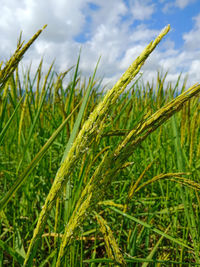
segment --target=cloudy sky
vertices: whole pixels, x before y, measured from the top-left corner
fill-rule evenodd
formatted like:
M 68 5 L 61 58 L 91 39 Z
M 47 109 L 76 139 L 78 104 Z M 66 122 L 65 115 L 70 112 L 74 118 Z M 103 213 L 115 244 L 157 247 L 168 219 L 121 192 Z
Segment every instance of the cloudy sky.
M 189 74 L 188 84 L 192 84 L 200 81 L 200 0 L 194 0 L 106 0 L 1 0 L 0 19 L 0 61 L 8 59 L 12 52 L 15 50 L 20 31 L 23 31 L 23 40 L 28 41 L 33 34 L 44 25 L 48 23 L 48 26 L 24 57 L 23 62 L 23 66 L 28 66 L 32 61 L 32 69 L 37 68 L 42 56 L 44 59 L 44 73 L 55 58 L 55 67 L 57 71 L 64 71 L 76 63 L 77 58 L 80 48 L 82 47 L 80 68 L 83 76 L 87 76 L 91 75 L 100 55 L 101 59 L 97 75 L 99 77 L 104 77 L 104 83 L 114 83 L 139 54 L 150 41 L 155 38 L 162 28 L 168 24 L 171 24 L 171 30 L 159 46 L 152 54 L 143 68 L 143 76 L 148 80 L 152 80 L 158 70 L 169 71 L 167 79 L 174 82 L 182 71 L 183 75 Z

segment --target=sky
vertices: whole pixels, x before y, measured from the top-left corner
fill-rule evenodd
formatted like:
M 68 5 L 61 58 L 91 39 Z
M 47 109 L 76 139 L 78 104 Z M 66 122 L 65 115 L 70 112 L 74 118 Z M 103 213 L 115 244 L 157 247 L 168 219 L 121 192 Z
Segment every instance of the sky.
M 168 71 L 167 81 L 175 82 L 181 71 L 183 79 L 188 73 L 188 86 L 200 81 L 200 0 L 158 0 L 154 1 L 150 0 L 48 0 L 1 0 L 0 21 L 0 61 L 6 61 L 14 51 L 21 31 L 23 40 L 28 41 L 35 33 L 47 23 L 47 27 L 25 55 L 22 61 L 23 68 L 31 64 L 33 73 L 37 68 L 42 57 L 43 59 L 43 73 L 47 71 L 53 60 L 55 59 L 54 67 L 57 72 L 65 71 L 70 67 L 76 64 L 80 48 L 81 52 L 80 69 L 82 76 L 87 77 L 92 75 L 99 57 L 101 58 L 97 73 L 97 78 L 103 78 L 103 83 L 109 86 L 113 85 L 152 39 L 153 40 L 166 25 L 171 24 L 171 30 L 147 60 L 142 69 L 144 81 L 152 81 L 156 76 L 158 71 L 164 73 Z

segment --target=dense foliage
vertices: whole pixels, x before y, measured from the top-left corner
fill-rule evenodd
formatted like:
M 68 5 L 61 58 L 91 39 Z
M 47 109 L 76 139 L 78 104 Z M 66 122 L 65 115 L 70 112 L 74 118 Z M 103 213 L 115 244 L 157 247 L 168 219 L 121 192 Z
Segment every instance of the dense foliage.
M 20 51 L 24 52 L 23 47 L 19 47 L 10 64 L 14 68 L 9 72 L 1 68 L 0 93 L 0 228 L 0 266 L 22 266 L 25 258 L 28 266 L 58 266 L 60 260 L 62 266 L 106 266 L 110 264 L 125 266 L 145 266 L 157 263 L 157 266 L 200 263 L 199 251 L 200 247 L 200 200 L 199 196 L 200 182 L 200 123 L 199 86 L 194 86 L 186 94 L 186 79 L 181 85 L 179 77 L 175 86 L 165 83 L 166 75 L 158 73 L 156 83 L 142 83 L 142 79 L 134 80 L 128 89 L 110 95 L 95 77 L 95 73 L 88 81 L 82 78 L 79 69 L 79 57 L 76 66 L 58 75 L 54 71 L 52 65 L 44 78 L 42 74 L 42 60 L 34 76 L 30 77 L 30 68 L 21 78 L 17 65 L 21 57 Z M 66 86 L 65 78 L 73 71 L 73 78 Z M 54 186 L 57 191 L 51 191 Z

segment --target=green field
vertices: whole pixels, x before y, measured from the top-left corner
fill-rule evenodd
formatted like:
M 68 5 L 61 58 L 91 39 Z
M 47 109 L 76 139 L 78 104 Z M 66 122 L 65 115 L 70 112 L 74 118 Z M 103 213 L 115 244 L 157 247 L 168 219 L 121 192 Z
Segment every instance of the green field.
M 89 79 L 81 77 L 79 67 L 80 55 L 75 66 L 57 75 L 52 64 L 47 73 L 43 74 L 41 62 L 32 78 L 30 69 L 25 70 L 22 76 L 19 72 L 18 64 L 26 51 L 44 29 L 38 31 L 27 44 L 22 44 L 19 38 L 18 48 L 9 61 L 1 64 L 0 73 L 0 266 L 142 266 L 200 266 L 200 107 L 200 84 L 187 88 L 186 78 L 183 83 L 180 76 L 175 85 L 165 82 L 166 74 L 157 73 L 157 81 L 145 83 L 136 77 L 146 59 L 169 30 L 169 25 L 161 33 L 137 58 L 112 89 L 102 87 L 100 79 L 95 76 L 98 65 Z M 67 76 L 70 81 L 65 85 Z

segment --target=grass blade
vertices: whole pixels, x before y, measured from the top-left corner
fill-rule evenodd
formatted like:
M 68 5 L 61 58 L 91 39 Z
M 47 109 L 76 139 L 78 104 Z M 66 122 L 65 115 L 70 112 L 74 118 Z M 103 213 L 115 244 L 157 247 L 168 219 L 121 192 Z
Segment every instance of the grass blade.
M 119 214 L 143 226 L 148 229 L 149 229 L 154 232 L 162 236 L 179 245 L 192 250 L 194 249 L 192 248 L 186 244 L 184 242 L 177 239 L 156 228 L 148 224 L 147 223 L 140 220 L 139 219 L 127 214 L 128 213 L 125 213 L 113 207 L 109 207 L 110 209 Z
M 14 260 L 22 266 L 24 259 L 24 258 L 11 247 L 1 240 L 0 241 L 0 245 L 1 249 L 6 251 L 8 254 L 12 256 Z
M 95 70 L 93 74 L 93 76 L 91 80 L 85 95 L 79 112 L 73 128 L 72 132 L 70 136 L 70 138 L 66 146 L 61 162 L 62 163 L 65 159 L 66 158 L 69 151 L 73 143 L 75 138 L 76 138 L 77 133 L 80 126 L 81 120 L 83 116 L 88 99 L 91 92 L 95 76 L 100 59 L 99 59 L 95 68 Z
M 43 157 L 58 135 L 62 130 L 68 121 L 79 105 L 77 105 L 71 113 L 63 122 L 58 128 L 52 135 L 41 149 L 33 159 L 31 162 L 22 174 L 16 181 L 14 184 L 6 194 L 0 201 L 0 211 L 5 207 L 14 194 L 21 186 L 27 178 L 36 165 Z
M 1 145 L 5 136 L 6 132 L 11 124 L 11 122 L 12 122 L 17 111 L 18 110 L 23 99 L 23 97 L 22 97 L 15 108 L 11 116 L 6 124 L 0 133 L 0 145 Z

